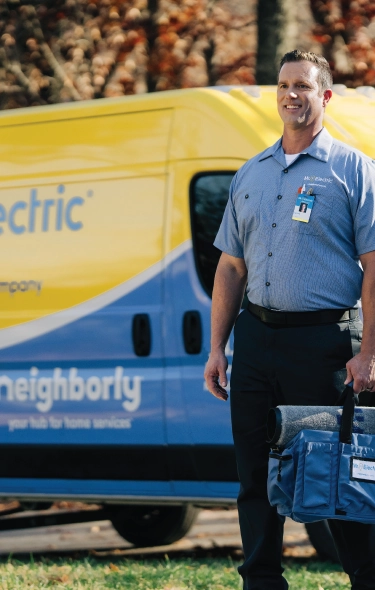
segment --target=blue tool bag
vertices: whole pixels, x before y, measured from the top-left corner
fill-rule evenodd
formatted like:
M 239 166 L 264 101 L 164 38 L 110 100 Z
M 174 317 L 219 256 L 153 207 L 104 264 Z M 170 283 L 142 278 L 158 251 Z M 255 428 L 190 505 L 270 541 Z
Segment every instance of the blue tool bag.
M 355 408 L 358 400 L 351 387 L 345 389 L 345 400 L 342 408 L 335 407 L 334 411 L 337 415 L 337 431 L 309 429 L 302 429 L 283 447 L 273 446 L 269 455 L 268 494 L 270 504 L 277 507 L 279 515 L 288 516 L 298 522 L 307 523 L 329 518 L 355 521 L 366 523 L 375 523 L 375 436 L 363 433 L 365 422 L 369 424 L 367 430 L 374 430 L 375 408 Z M 284 436 L 288 429 L 286 424 L 281 424 L 281 411 L 278 407 L 270 411 L 267 428 L 271 445 L 275 439 L 280 439 L 280 434 L 284 425 Z M 319 412 L 328 420 L 330 408 L 318 408 Z M 310 422 L 299 415 L 301 423 Z M 309 416 L 315 407 L 308 407 Z M 303 411 L 303 407 L 299 407 L 299 412 Z

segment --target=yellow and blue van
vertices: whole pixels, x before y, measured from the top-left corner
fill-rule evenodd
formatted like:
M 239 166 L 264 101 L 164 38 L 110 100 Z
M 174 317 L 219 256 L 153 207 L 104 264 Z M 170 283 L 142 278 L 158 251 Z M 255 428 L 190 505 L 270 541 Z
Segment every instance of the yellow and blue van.
M 125 537 L 138 543 L 171 541 L 182 535 L 194 520 L 195 507 L 234 504 L 238 487 L 227 403 L 221 403 L 205 390 L 202 371 L 209 351 L 211 291 L 219 253 L 212 245 L 226 203 L 229 185 L 234 173 L 247 160 L 276 141 L 283 130 L 276 110 L 275 89 L 249 86 L 186 90 L 9 111 L 0 114 L 0 232 L 1 253 L 0 296 L 0 455 L 0 496 L 37 501 L 72 499 L 138 507 L 138 519 L 152 512 L 153 537 L 145 526 L 141 538 L 129 512 L 123 511 L 119 529 Z M 326 117 L 326 126 L 333 135 L 374 157 L 374 116 L 373 89 L 348 90 L 339 86 Z M 228 341 L 227 354 L 232 355 L 232 340 Z

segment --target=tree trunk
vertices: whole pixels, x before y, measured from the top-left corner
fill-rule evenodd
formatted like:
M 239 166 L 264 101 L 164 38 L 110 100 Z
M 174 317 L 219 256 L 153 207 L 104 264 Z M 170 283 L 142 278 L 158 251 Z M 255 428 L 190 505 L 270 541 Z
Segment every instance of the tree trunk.
M 280 39 L 279 32 L 279 27 L 281 8 L 280 0 L 258 0 L 258 33 L 257 56 L 256 79 L 258 84 L 276 84 L 277 80 L 277 66 L 276 61 Z
M 258 84 L 276 84 L 280 60 L 286 52 L 296 49 L 321 53 L 323 46 L 313 37 L 312 32 L 316 23 L 313 16 L 309 0 L 298 0 L 298 6 L 295 0 L 258 0 L 258 40 L 257 71 L 256 76 Z

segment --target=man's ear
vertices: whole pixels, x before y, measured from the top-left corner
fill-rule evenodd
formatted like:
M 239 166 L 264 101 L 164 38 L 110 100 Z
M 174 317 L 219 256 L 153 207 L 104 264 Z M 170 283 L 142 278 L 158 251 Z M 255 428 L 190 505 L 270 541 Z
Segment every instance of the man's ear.
M 330 89 L 328 89 L 324 91 L 323 96 L 323 107 L 326 107 L 330 100 L 333 94 L 332 90 Z

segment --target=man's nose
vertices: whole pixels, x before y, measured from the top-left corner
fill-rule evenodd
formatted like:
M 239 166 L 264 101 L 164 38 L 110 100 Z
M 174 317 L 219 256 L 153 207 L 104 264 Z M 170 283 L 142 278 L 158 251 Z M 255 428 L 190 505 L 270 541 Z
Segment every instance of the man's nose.
M 290 97 L 294 99 L 298 97 L 297 96 L 296 92 L 292 91 L 290 91 L 289 94 Z

